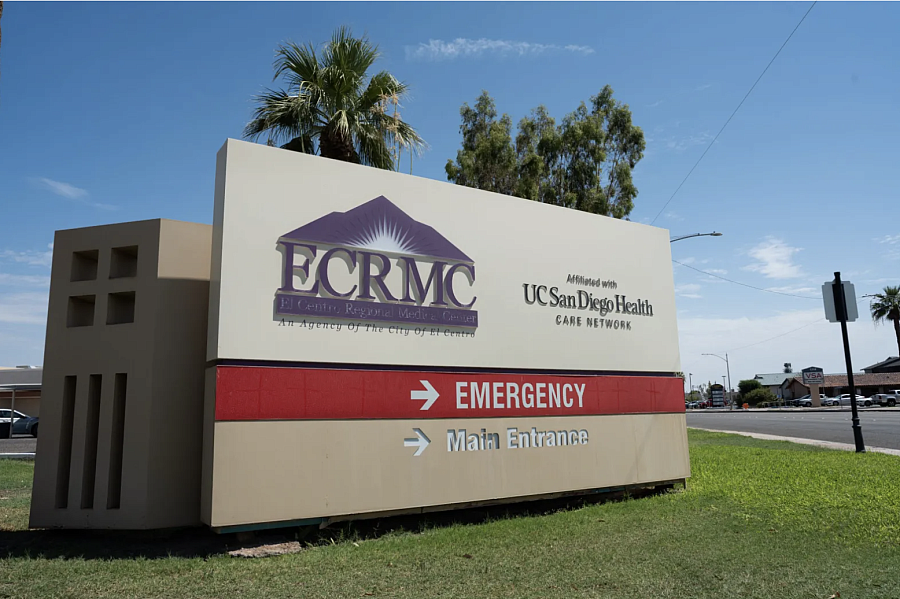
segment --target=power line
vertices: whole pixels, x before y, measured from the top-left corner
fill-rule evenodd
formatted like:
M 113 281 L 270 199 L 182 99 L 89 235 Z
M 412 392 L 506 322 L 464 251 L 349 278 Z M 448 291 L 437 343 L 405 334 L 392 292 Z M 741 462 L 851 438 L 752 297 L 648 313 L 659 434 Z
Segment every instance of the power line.
M 756 290 L 780 295 L 805 299 L 818 300 L 822 298 L 817 297 L 805 296 L 782 292 L 758 287 L 748 284 L 736 281 L 710 272 L 704 271 L 689 265 L 685 264 L 673 259 L 672 261 L 675 263 L 693 270 L 700 273 L 726 281 L 735 284 Z
M 735 109 L 690 170 L 650 224 L 652 225 L 657 220 L 697 167 L 728 125 L 759 82 L 774 62 L 789 41 L 808 15 L 817 2 L 816 0 L 811 5 L 770 61 Z
M 765 343 L 785 336 L 793 333 L 810 326 L 826 320 L 824 317 L 814 321 L 797 328 L 778 335 L 774 337 L 736 348 L 728 350 L 729 353 L 744 349 Z

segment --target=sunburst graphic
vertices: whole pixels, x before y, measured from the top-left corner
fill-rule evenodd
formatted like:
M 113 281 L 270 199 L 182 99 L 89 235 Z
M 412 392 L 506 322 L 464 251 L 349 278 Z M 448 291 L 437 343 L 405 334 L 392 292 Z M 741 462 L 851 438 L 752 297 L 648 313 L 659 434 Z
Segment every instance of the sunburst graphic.
M 454 260 L 472 263 L 470 258 L 429 225 L 416 221 L 382 195 L 345 212 L 332 212 L 284 235 L 282 239 L 347 246 L 368 250 Z
M 419 254 L 414 238 L 408 230 L 404 230 L 394 222 L 389 222 L 386 217 L 381 220 L 370 224 L 363 230 L 348 241 L 348 245 L 364 249 L 407 254 Z

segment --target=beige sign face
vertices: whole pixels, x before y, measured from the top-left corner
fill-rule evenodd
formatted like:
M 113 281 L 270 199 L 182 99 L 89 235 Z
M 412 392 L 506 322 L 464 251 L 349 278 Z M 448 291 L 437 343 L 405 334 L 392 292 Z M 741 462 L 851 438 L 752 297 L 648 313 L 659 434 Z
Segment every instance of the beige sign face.
M 288 522 L 516 498 L 681 479 L 689 475 L 678 348 L 669 236 L 664 230 L 405 175 L 230 140 L 220 152 L 217 173 L 208 357 L 216 365 L 208 371 L 204 521 L 217 528 L 266 522 Z
M 259 522 L 279 522 L 353 514 L 377 513 L 426 506 L 438 506 L 679 479 L 689 476 L 684 414 L 647 414 L 643 415 L 540 418 L 344 421 L 219 422 L 215 426 L 214 494 L 209 524 L 214 527 L 237 526 Z
M 669 238 L 665 230 L 439 182 L 231 140 L 220 152 L 217 176 L 208 359 L 213 360 L 255 360 L 306 363 L 368 364 L 580 371 L 674 372 L 680 370 Z

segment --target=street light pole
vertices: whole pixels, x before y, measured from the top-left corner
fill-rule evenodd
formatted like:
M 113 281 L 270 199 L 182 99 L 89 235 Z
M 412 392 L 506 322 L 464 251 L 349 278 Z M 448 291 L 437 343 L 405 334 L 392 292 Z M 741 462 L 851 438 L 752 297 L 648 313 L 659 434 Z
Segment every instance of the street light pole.
M 696 237 L 705 236 L 711 236 L 716 237 L 724 235 L 720 232 L 714 231 L 710 233 L 698 233 L 680 236 L 675 237 L 670 239 L 670 243 L 671 243 L 685 239 Z
M 692 377 L 692 373 L 689 373 L 689 375 L 690 393 L 689 393 L 691 401 L 693 401 L 693 392 Z
M 730 371 L 730 366 L 727 352 L 724 358 L 718 355 L 710 353 L 704 353 L 701 355 L 713 356 L 723 360 L 726 364 L 727 375 L 728 385 L 728 391 L 729 403 L 730 409 L 733 409 L 733 399 L 731 386 Z

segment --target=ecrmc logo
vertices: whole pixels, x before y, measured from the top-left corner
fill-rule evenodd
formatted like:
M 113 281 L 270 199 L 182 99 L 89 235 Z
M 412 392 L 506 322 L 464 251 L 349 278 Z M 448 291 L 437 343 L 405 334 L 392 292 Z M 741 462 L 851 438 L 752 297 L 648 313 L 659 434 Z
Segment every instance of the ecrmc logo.
M 474 294 L 475 266 L 472 260 L 433 228 L 414 220 L 382 195 L 347 212 L 333 212 L 282 236 L 277 241 L 278 250 L 283 254 L 282 280 L 275 299 L 275 314 L 368 320 L 416 325 L 437 325 L 473 329 L 478 326 L 478 314 L 473 308 L 477 299 Z

